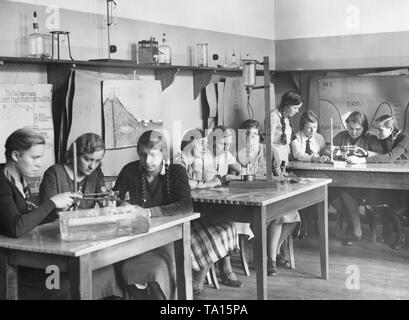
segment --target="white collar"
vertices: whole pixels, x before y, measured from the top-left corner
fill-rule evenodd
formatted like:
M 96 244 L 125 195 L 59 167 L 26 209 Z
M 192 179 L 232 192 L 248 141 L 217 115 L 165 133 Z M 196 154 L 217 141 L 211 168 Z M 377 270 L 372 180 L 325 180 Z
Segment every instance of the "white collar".
M 311 137 L 307 137 L 303 131 L 301 129 L 300 131 L 300 137 L 301 137 L 307 140 L 310 139 L 312 139 L 314 137 L 314 133 Z

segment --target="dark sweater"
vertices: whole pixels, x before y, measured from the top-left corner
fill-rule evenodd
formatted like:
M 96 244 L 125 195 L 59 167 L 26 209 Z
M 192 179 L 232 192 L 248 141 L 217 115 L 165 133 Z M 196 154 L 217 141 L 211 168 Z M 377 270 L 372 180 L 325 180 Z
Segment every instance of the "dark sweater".
M 166 176 L 159 175 L 151 186 L 147 182 L 147 201 L 145 205 L 142 202 L 142 190 L 140 162 L 136 161 L 128 164 L 121 170 L 115 185 L 114 190 L 118 190 L 120 199 L 124 199 L 127 192 L 129 192 L 130 200 L 130 204 L 136 204 L 140 206 L 144 206 L 151 209 L 152 217 L 159 216 L 168 216 L 183 213 L 188 213 L 193 211 L 191 196 L 191 192 L 186 171 L 183 166 L 176 164 L 169 165 L 170 187 L 170 197 L 167 197 L 166 184 Z
M 17 188 L 4 176 L 4 164 L 0 164 L 0 234 L 15 238 L 19 237 L 23 234 L 31 230 L 40 224 L 55 209 L 55 205 L 52 201 L 48 199 L 41 204 L 38 208 L 29 211 L 24 198 Z
M 409 158 L 408 151 L 409 153 L 409 137 L 404 134 L 399 134 L 393 141 L 392 137 L 386 138 L 388 139 L 381 140 L 381 144 L 383 148 L 382 154 L 367 158 L 367 163 L 384 163 L 403 160 L 408 160 Z
M 47 169 L 44 174 L 40 186 L 40 199 L 41 203 L 54 196 L 57 194 L 67 192 L 74 192 L 74 182 L 68 175 L 64 168 L 63 164 L 55 164 Z M 101 192 L 101 187 L 104 186 L 104 176 L 100 167 L 97 168 L 97 169 L 79 183 L 79 190 L 85 194 L 92 193 L 97 193 Z M 96 202 L 92 200 L 81 200 L 78 209 L 86 209 L 93 208 Z M 56 210 L 54 213 L 48 216 L 44 223 L 53 221 L 59 218 Z
M 353 145 L 358 146 L 366 150 L 376 152 L 381 154 L 383 150 L 381 144 L 378 139 L 377 136 L 369 131 L 367 131 L 365 135 L 362 135 L 356 139 L 353 139 L 349 134 L 347 130 L 346 130 L 339 133 L 334 137 L 333 142 L 335 146 L 340 146 Z

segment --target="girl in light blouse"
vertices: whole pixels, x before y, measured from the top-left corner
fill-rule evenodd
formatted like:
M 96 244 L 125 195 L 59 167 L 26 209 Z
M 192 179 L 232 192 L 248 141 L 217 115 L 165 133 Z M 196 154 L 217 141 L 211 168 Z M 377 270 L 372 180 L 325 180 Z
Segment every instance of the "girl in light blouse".
M 283 95 L 279 106 L 271 112 L 271 129 L 272 149 L 274 158 L 273 161 L 273 170 L 277 172 L 277 167 L 283 162 L 288 164 L 290 152 L 290 145 L 293 135 L 293 130 L 292 117 L 296 115 L 303 103 L 301 96 L 297 92 L 290 90 Z M 277 254 L 279 247 L 278 245 L 283 237 L 282 235 L 288 235 L 293 232 L 297 225 L 301 221 L 298 211 L 293 211 L 280 216 L 269 224 L 267 231 L 267 244 L 268 248 L 267 271 L 267 275 L 272 276 L 277 275 L 277 265 L 288 267 L 289 263 L 286 261 L 282 261 L 281 256 Z
M 291 143 L 291 148 L 293 156 L 296 160 L 308 162 L 321 162 L 321 163 L 329 161 L 329 157 L 324 154 L 326 145 L 323 136 L 317 132 L 318 123 L 318 119 L 316 115 L 311 111 L 307 111 L 302 114 L 300 121 L 300 130 L 296 134 L 294 139 Z
M 240 173 L 240 166 L 234 157 L 228 150 L 232 141 L 232 134 L 231 130 L 221 127 L 217 127 L 207 138 L 201 129 L 192 129 L 185 133 L 182 139 L 181 148 L 182 152 L 177 159 L 185 168 L 191 189 L 196 189 L 213 188 L 221 185 L 225 182 L 228 171 L 230 168 Z M 195 299 L 200 299 L 203 294 L 203 286 L 204 278 L 212 264 L 219 262 L 220 270 L 220 276 L 222 284 L 232 287 L 242 287 L 242 283 L 232 269 L 230 258 L 230 253 L 238 248 L 238 232 L 234 222 L 222 221 L 214 221 L 210 219 L 203 218 L 197 220 L 192 223 L 192 252 L 193 284 Z M 214 155 L 208 148 L 208 141 L 214 145 Z

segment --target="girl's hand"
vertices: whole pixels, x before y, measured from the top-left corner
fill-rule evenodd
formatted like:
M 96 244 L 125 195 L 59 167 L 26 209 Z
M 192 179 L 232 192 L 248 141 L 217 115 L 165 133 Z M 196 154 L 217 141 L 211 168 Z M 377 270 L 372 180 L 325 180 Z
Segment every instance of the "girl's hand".
M 82 194 L 76 193 L 67 192 L 65 193 L 61 193 L 56 195 L 49 199 L 55 204 L 55 205 L 57 209 L 61 209 L 66 210 L 70 207 L 71 207 L 74 202 L 74 198 L 82 198 Z
M 366 163 L 366 158 L 362 157 L 352 156 L 348 156 L 350 157 L 346 157 L 345 161 L 349 164 L 361 164 Z
M 208 187 L 212 188 L 214 187 L 221 186 L 222 184 L 221 180 L 220 179 L 216 177 L 217 178 L 212 179 L 214 180 L 209 181 L 206 183 Z
M 120 206 L 130 206 L 131 204 L 125 201 L 121 203 Z
M 324 155 L 320 157 L 318 161 L 318 162 L 323 163 L 329 162 L 330 161 L 330 157 L 326 155 Z

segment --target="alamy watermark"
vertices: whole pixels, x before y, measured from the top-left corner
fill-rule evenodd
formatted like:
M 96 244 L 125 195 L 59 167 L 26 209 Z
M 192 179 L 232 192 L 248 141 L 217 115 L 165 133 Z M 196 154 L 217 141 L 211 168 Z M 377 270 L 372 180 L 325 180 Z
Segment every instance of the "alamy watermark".
M 345 282 L 345 285 L 348 290 L 359 290 L 360 288 L 360 270 L 358 266 L 356 265 L 348 265 L 345 272 L 348 275 Z

